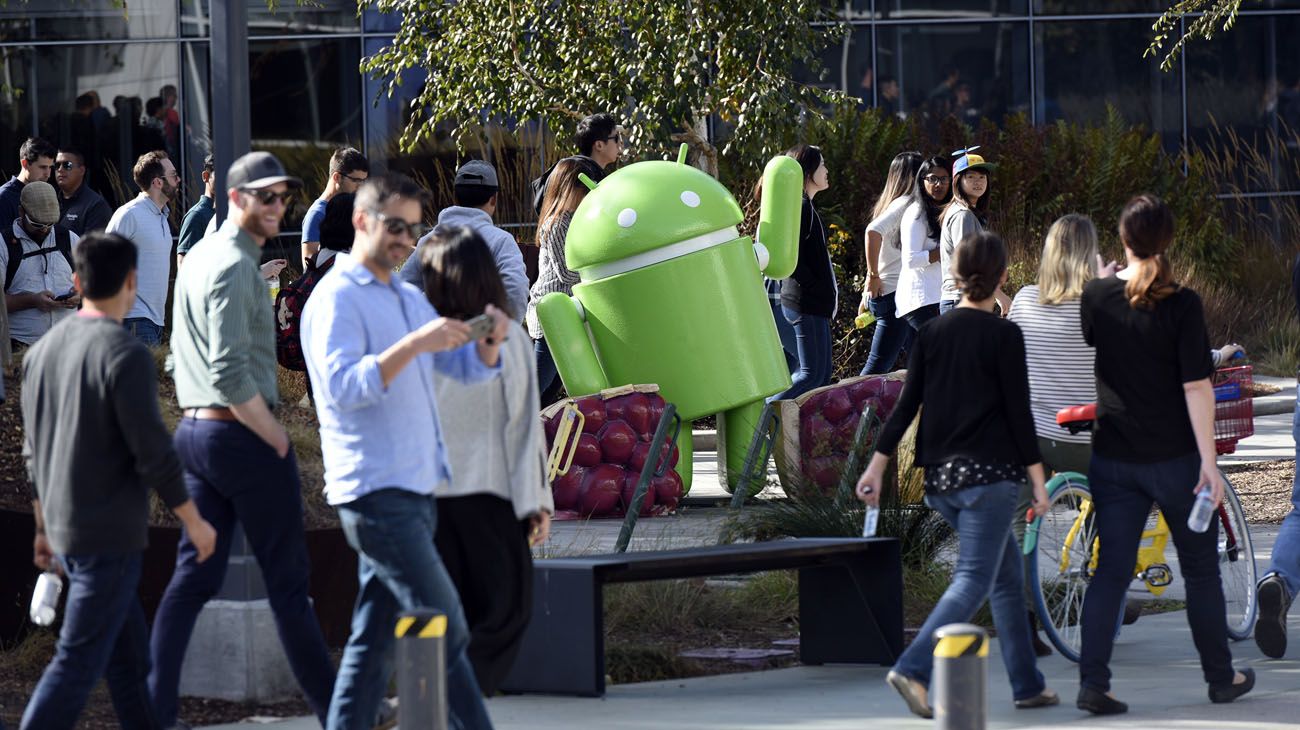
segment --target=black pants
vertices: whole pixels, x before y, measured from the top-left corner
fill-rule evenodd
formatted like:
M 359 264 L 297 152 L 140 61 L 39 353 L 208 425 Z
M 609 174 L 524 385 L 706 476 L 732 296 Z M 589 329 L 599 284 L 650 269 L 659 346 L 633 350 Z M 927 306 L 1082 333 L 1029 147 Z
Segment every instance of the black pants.
M 1200 460 L 1196 453 L 1163 462 L 1129 463 L 1108 459 L 1093 452 L 1089 472 L 1099 546 L 1098 566 L 1085 595 L 1082 617 L 1080 672 L 1080 685 L 1104 692 L 1110 690 L 1110 661 L 1117 622 L 1133 574 L 1141 534 L 1153 502 L 1163 511 L 1178 556 L 1180 570 L 1185 583 L 1188 622 L 1207 684 L 1229 685 L 1234 678 L 1225 617 L 1225 605 L 1218 563 L 1218 520 L 1213 520 L 1205 533 L 1191 532 L 1186 523 L 1196 497 L 1192 490 L 1198 479 Z
M 495 695 L 512 667 L 531 614 L 532 590 L 532 560 L 528 542 L 529 523 L 516 519 L 512 503 L 497 496 L 480 494 L 436 499 L 438 516 L 435 543 L 443 562 L 459 593 L 471 635 L 468 654 L 480 687 L 486 696 Z

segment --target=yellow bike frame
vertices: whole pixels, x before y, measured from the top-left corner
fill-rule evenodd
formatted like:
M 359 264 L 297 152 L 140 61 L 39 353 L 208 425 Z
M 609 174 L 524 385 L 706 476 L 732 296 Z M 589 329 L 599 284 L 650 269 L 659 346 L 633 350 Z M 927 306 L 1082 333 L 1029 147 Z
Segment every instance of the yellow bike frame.
M 1166 564 L 1164 558 L 1170 532 L 1162 512 L 1156 510 L 1157 519 L 1154 526 L 1142 532 L 1136 561 L 1133 572 L 1133 578 L 1143 577 L 1150 566 Z M 1079 513 L 1067 534 L 1061 556 L 1059 568 L 1062 575 L 1070 569 L 1071 548 L 1087 520 L 1092 514 L 1094 508 L 1090 499 L 1084 499 L 1080 504 Z M 1099 557 L 1098 542 L 1095 538 L 1088 567 L 1090 575 L 1095 573 Z M 1160 597 L 1168 585 L 1153 585 L 1148 581 L 1144 581 L 1152 595 Z

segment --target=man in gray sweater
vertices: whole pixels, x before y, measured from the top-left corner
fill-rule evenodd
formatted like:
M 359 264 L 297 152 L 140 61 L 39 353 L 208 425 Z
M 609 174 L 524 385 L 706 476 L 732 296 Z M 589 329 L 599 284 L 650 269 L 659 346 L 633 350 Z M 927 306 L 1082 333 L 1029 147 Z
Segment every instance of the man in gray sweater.
M 105 676 L 122 728 L 158 727 L 147 688 L 149 636 L 137 591 L 146 541 L 150 490 L 175 512 L 203 560 L 213 552 L 217 533 L 200 515 L 183 486 L 181 465 L 159 411 L 155 364 L 148 350 L 127 332 L 121 322 L 136 300 L 136 246 L 114 234 L 91 233 L 74 249 L 74 283 L 83 296 L 83 310 L 57 324 L 29 350 L 23 361 L 22 410 L 25 432 L 23 453 L 32 487 L 36 530 L 33 559 L 38 568 L 65 573 L 69 582 L 66 611 L 55 655 L 38 684 L 22 718 L 21 728 L 72 729 L 94 685 Z

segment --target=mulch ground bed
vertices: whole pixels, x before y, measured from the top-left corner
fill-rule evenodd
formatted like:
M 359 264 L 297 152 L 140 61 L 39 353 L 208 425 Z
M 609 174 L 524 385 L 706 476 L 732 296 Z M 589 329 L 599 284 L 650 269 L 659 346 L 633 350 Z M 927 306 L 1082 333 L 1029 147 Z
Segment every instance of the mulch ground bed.
M 1292 508 L 1293 479 L 1296 465 L 1292 459 L 1241 465 L 1225 465 L 1221 468 L 1232 484 L 1239 497 L 1249 524 L 1279 524 Z

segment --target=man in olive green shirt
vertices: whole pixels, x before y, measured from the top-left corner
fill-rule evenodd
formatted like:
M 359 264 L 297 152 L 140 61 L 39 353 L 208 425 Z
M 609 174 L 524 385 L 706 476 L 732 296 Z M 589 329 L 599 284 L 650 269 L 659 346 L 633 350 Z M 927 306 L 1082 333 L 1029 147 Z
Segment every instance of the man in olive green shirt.
M 302 181 L 286 175 L 279 161 L 268 153 L 254 152 L 237 159 L 227 175 L 230 219 L 189 254 L 178 275 L 174 293 L 170 366 L 184 417 L 174 435 L 190 495 L 220 536 L 212 559 L 200 564 L 193 545 L 182 535 L 174 574 L 157 611 L 151 639 L 152 668 L 148 683 L 162 727 L 176 725 L 178 685 L 183 658 L 199 611 L 222 588 L 234 525 L 240 523 L 262 570 L 269 600 L 290 665 L 312 710 L 324 724 L 336 676 L 323 636 L 308 599 L 309 564 L 305 546 L 300 475 L 287 433 L 271 412 L 278 402 L 273 305 L 258 266 L 266 240 L 276 236 L 288 201 Z

